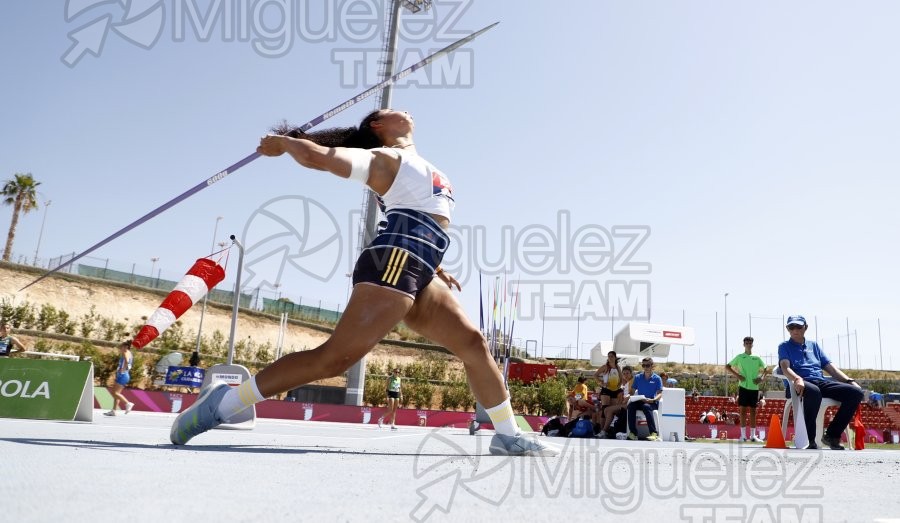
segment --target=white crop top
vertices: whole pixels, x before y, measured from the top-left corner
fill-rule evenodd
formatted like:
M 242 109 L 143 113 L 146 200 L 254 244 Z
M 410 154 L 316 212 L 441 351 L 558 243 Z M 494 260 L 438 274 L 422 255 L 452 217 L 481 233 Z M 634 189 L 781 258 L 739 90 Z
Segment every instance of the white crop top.
M 399 170 L 391 187 L 381 197 L 386 212 L 395 209 L 409 209 L 421 212 L 442 216 L 450 220 L 454 203 L 451 184 L 445 175 L 419 155 L 396 149 L 390 149 L 399 155 L 401 162 Z

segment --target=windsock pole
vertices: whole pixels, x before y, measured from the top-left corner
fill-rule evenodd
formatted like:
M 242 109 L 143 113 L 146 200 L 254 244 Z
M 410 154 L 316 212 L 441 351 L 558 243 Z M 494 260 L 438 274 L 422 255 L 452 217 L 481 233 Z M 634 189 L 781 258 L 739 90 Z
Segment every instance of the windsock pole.
M 244 253 L 244 246 L 237 240 L 235 235 L 231 235 L 230 238 L 235 246 L 237 246 L 239 255 L 238 258 L 238 264 L 236 272 L 236 278 L 234 290 L 234 298 L 231 322 L 227 362 L 228 366 L 233 364 L 237 321 L 240 299 L 241 278 Z

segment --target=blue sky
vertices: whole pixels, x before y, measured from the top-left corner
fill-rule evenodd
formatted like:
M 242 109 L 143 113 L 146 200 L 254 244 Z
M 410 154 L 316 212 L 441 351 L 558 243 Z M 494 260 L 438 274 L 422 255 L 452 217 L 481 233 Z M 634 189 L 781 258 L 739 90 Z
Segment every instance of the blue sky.
M 457 241 L 448 266 L 468 278 L 460 298 L 474 319 L 478 310 L 477 266 L 483 268 L 486 288 L 497 276 L 519 283 L 523 308 L 513 336 L 543 342 L 545 355 L 581 354 L 625 323 L 610 322 L 608 300 L 650 313 L 651 322 L 694 326 L 698 344 L 683 355 L 687 362 L 724 362 L 725 297 L 727 291 L 729 355 L 752 328 L 759 355 L 772 355 L 784 335 L 781 316 L 799 313 L 810 318 L 826 351 L 844 367 L 861 367 L 881 368 L 877 323 L 880 317 L 885 368 L 900 368 L 890 355 L 900 336 L 895 234 L 898 159 L 900 6 L 891 2 L 587 2 L 557 7 L 498 1 L 439 1 L 428 15 L 409 15 L 400 47 L 406 64 L 498 19 L 502 24 L 433 70 L 418 73 L 394 92 L 394 107 L 410 111 L 416 119 L 418 151 L 446 172 L 455 186 Z M 366 2 L 310 0 L 80 0 L 40 2 L 11 0 L 0 7 L 3 72 L 0 176 L 30 171 L 41 183 L 40 201 L 49 201 L 38 259 L 82 251 L 253 151 L 260 136 L 282 118 L 300 124 L 364 90 L 376 76 L 381 36 L 367 21 Z M 85 263 L 179 279 L 195 258 L 208 254 L 217 223 L 217 242 L 235 233 L 248 244 L 248 286 L 264 294 L 335 306 L 345 303 L 362 188 L 324 173 L 307 171 L 283 158 L 258 160 L 90 255 Z M 34 259 L 44 208 L 21 219 L 14 250 L 19 259 Z M 323 125 L 353 125 L 374 107 L 374 98 L 361 102 Z M 74 46 L 70 34 L 88 38 L 106 35 L 97 57 Z M 9 208 L 0 211 L 0 229 L 8 228 Z M 280 270 L 284 248 L 295 256 Z M 581 306 L 579 322 L 565 306 Z M 669 358 L 681 362 L 682 350 L 674 347 Z M 847 318 L 853 352 L 848 365 Z M 201 20 L 209 8 L 221 18 Z

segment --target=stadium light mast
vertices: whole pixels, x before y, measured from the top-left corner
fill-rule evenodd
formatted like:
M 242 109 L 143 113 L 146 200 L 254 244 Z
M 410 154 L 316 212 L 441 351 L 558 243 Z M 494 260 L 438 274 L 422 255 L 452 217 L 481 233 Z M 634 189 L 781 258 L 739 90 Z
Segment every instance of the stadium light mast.
M 386 0 L 385 5 L 386 20 L 385 24 L 386 34 L 384 46 L 383 68 L 381 76 L 383 81 L 394 75 L 397 59 L 397 49 L 402 8 L 406 8 L 409 12 L 414 13 L 430 9 L 433 0 Z M 345 404 L 359 406 L 363 405 L 363 396 L 365 385 L 365 356 L 348 370 Z M 361 231 L 359 247 L 360 251 L 374 239 L 378 218 L 378 204 L 375 193 L 366 189 L 366 195 L 363 213 L 365 220 L 364 226 Z M 378 98 L 377 105 L 379 109 L 387 109 L 391 107 L 393 87 L 393 83 L 384 87 Z

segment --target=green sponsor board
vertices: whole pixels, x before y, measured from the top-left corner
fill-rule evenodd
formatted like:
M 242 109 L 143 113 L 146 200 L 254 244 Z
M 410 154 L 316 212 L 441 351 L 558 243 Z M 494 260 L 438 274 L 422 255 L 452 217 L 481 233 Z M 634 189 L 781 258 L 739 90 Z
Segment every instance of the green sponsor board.
M 0 417 L 30 419 L 42 419 L 92 421 L 93 409 L 93 362 L 51 361 L 17 358 L 0 358 Z

